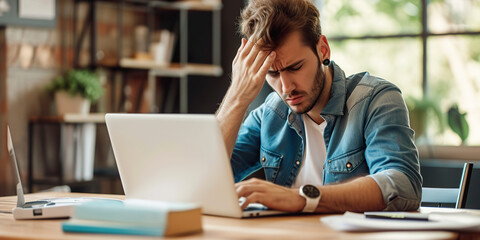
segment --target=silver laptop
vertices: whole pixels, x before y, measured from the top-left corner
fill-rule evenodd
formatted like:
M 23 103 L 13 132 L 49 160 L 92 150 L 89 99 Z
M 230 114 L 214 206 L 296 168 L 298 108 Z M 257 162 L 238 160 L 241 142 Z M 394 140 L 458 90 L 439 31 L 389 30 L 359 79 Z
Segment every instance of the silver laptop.
M 132 198 L 178 202 L 193 202 L 201 205 L 204 214 L 239 218 L 279 214 L 286 214 L 285 212 L 269 210 L 261 206 L 253 206 L 244 211 L 240 208 L 239 201 L 234 185 L 234 178 L 223 140 L 216 118 L 212 115 L 174 114 L 106 114 L 106 122 L 124 191 L 127 199 Z
M 36 201 L 26 202 L 25 201 L 18 164 L 14 150 L 12 139 L 9 127 L 7 125 L 7 147 L 12 164 L 14 168 L 14 175 L 16 178 L 17 206 L 12 210 L 13 215 L 15 219 L 37 219 L 60 218 L 68 218 L 74 215 L 74 206 L 83 202 L 99 198 L 84 197 L 66 198 L 58 198 L 44 199 Z

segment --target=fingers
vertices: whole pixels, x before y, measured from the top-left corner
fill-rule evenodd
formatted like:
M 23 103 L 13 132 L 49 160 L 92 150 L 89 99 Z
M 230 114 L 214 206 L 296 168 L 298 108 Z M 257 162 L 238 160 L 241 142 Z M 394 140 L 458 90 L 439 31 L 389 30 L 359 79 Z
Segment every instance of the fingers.
M 274 184 L 266 181 L 254 178 L 235 184 L 235 186 L 237 193 L 238 197 L 245 197 L 245 201 L 242 205 L 242 209 L 243 209 L 249 205 L 247 204 L 254 203 L 263 203 L 264 200 L 266 196 L 265 195 L 269 188 L 271 188 Z
M 256 185 L 265 184 L 270 185 L 274 183 L 268 182 L 268 181 L 256 178 L 250 178 L 250 179 L 236 183 L 235 182 L 235 187 L 237 188 L 241 186 L 252 185 Z
M 250 40 L 251 41 L 247 41 L 246 44 L 242 50 L 240 54 L 244 59 L 250 52 L 253 47 L 254 47 L 255 43 L 254 41 Z
M 274 61 L 269 61 L 269 65 L 262 75 L 259 75 L 260 68 L 265 64 L 264 61 L 268 59 L 267 57 L 268 53 L 261 50 L 260 46 L 255 46 L 255 42 L 242 39 L 242 43 L 238 50 L 236 55 L 232 63 L 232 74 L 231 76 L 233 93 L 245 100 L 249 104 L 257 96 L 261 89 L 266 76 L 266 72 L 273 62 Z
M 255 43 L 253 43 L 251 48 L 250 51 L 246 57 L 246 62 L 250 64 L 252 64 L 258 57 L 259 52 L 261 52 L 261 50 L 259 46 Z
M 257 56 L 261 50 L 255 42 L 251 40 L 249 41 L 243 38 L 242 40 L 242 44 L 238 50 L 237 53 L 236 57 L 234 59 L 233 64 L 235 64 L 238 60 L 239 59 L 245 59 L 245 61 L 248 65 L 252 65 L 252 64 L 257 58 Z
M 269 69 L 275 61 L 276 55 L 275 51 L 272 51 L 268 56 L 264 62 L 263 63 L 258 72 L 261 76 L 266 76 L 267 73 Z
M 259 203 L 270 208 L 274 208 L 274 209 L 278 208 L 280 204 L 284 201 L 282 197 L 277 194 L 281 194 L 281 192 L 277 185 L 272 183 L 260 180 L 251 180 L 247 181 L 246 180 L 246 184 L 241 184 L 237 189 L 237 193 L 239 197 L 241 196 L 245 198 L 244 202 L 242 203 L 241 208 L 243 209 L 247 208 L 249 204 L 254 203 Z
M 262 81 L 265 79 L 268 70 L 274 62 L 276 54 L 275 52 L 270 52 L 262 50 L 256 44 L 252 44 L 254 45 L 251 49 L 251 50 L 245 58 L 245 60 L 246 64 L 250 65 L 250 67 L 251 73 L 255 73 L 255 75 L 258 75 L 258 79 Z M 245 53 L 247 48 L 245 46 Z M 265 69 L 261 70 L 263 66 Z
M 237 51 L 237 53 L 233 61 L 233 63 L 237 63 L 236 62 L 238 58 L 238 57 L 243 49 L 247 41 L 245 38 L 242 38 L 241 40 L 241 44 Z
M 265 201 L 265 199 L 266 195 L 263 193 L 256 192 L 251 194 L 247 197 L 246 197 L 244 202 L 241 206 L 242 209 L 245 209 L 249 204 L 254 203 L 262 203 L 262 205 Z
M 239 197 L 245 197 L 245 201 L 241 205 L 242 209 L 244 209 L 251 203 L 260 203 L 269 208 L 274 209 L 285 211 L 294 212 L 300 211 L 305 205 L 305 199 L 298 194 L 298 189 L 293 189 L 285 187 L 269 182 L 263 180 L 255 179 L 251 179 L 246 181 L 235 184 L 236 189 Z
M 266 59 L 269 54 L 269 52 L 265 51 L 260 51 L 256 57 L 252 65 L 256 71 L 254 72 L 258 72 L 261 67 L 266 60 Z
M 258 74 L 259 78 L 264 80 L 268 71 L 273 64 L 275 60 L 276 56 L 276 53 L 272 51 L 272 52 L 269 53 L 265 51 L 261 51 L 258 55 L 253 65 L 255 66 L 256 73 Z
M 254 192 L 265 192 L 265 190 L 266 190 L 264 185 L 254 184 L 243 184 L 237 187 L 236 188 L 236 189 L 238 197 L 245 197 L 253 193 Z

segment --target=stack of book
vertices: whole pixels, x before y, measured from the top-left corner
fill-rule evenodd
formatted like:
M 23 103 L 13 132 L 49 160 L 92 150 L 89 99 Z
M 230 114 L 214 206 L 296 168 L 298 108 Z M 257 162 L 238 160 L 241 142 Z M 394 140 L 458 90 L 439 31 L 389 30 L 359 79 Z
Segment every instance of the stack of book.
M 150 51 L 153 58 L 156 64 L 160 66 L 169 66 L 171 62 L 173 54 L 174 48 L 174 44 L 176 40 L 175 33 L 165 29 L 158 32 L 154 33 L 156 39 L 159 39 L 152 43 Z
M 93 179 L 94 173 L 95 144 L 96 136 L 96 123 L 84 123 L 79 126 L 75 126 L 72 124 L 61 125 L 61 139 L 64 147 L 62 152 L 63 174 L 65 181 L 89 181 Z
M 75 211 L 74 215 L 70 220 L 63 222 L 62 227 L 63 231 L 68 232 L 99 233 L 114 234 L 144 235 L 153 236 L 168 236 L 188 234 L 202 231 L 201 209 L 197 204 L 179 203 L 171 203 L 134 199 L 129 199 L 124 201 L 112 200 L 97 200 L 89 201 L 75 207 Z

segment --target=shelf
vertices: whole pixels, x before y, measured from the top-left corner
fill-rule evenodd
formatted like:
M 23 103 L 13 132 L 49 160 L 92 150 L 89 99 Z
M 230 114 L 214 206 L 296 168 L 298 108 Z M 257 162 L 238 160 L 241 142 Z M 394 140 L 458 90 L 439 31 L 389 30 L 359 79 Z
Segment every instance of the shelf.
M 216 1 L 217 0 L 211 0 L 207 1 L 181 1 L 177 2 L 155 1 L 151 1 L 150 4 L 153 7 L 159 7 L 167 9 L 186 10 L 208 11 L 220 10 L 223 6 L 220 0 Z
M 130 58 L 125 58 L 120 60 L 120 66 L 124 68 L 140 69 L 151 70 L 151 74 L 157 76 L 179 77 L 183 77 L 189 75 L 215 76 L 220 76 L 224 73 L 220 66 L 208 64 L 203 64 L 189 63 L 182 66 L 177 63 L 173 63 L 168 66 L 160 65 L 150 60 L 138 60 Z
M 144 5 L 149 5 L 153 7 L 158 7 L 167 9 L 182 10 L 210 11 L 219 10 L 223 7 L 221 0 L 205 0 L 201 1 L 197 0 L 186 0 L 182 1 L 174 2 L 163 0 L 96 0 L 102 2 L 106 2 L 117 3 L 121 2 L 129 4 Z M 92 1 L 90 0 L 76 0 L 82 2 Z
M 110 167 L 108 168 L 95 168 L 94 171 L 94 176 L 92 180 L 84 180 L 80 181 L 74 180 L 65 181 L 65 180 L 60 184 L 64 185 L 71 185 L 81 183 L 96 183 L 94 182 L 100 179 L 118 179 L 119 177 L 118 169 L 115 167 Z M 34 178 L 33 180 L 33 184 L 36 185 L 59 185 L 59 181 L 60 181 L 58 176 L 43 176 L 45 177 L 38 178 Z
M 69 114 L 53 116 L 31 116 L 30 118 L 30 122 L 41 123 L 104 123 L 105 121 L 105 113 L 95 113 L 91 114 Z
M 71 180 L 73 181 L 63 181 L 61 184 L 60 182 L 58 178 L 59 177 L 44 177 L 46 178 L 37 179 L 33 179 L 33 180 L 34 185 L 53 185 L 51 186 L 60 185 L 70 185 L 82 183 L 95 183 L 95 180 L 81 181 Z

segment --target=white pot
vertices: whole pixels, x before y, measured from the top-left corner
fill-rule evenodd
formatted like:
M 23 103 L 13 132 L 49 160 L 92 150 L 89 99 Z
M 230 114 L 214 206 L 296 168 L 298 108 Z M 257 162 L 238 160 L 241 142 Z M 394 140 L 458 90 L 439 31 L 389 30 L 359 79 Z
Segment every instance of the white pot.
M 73 114 L 88 114 L 90 111 L 90 100 L 86 99 L 79 95 L 72 96 L 68 93 L 65 91 L 57 91 L 55 94 L 55 101 L 58 115 L 63 115 L 68 113 Z

